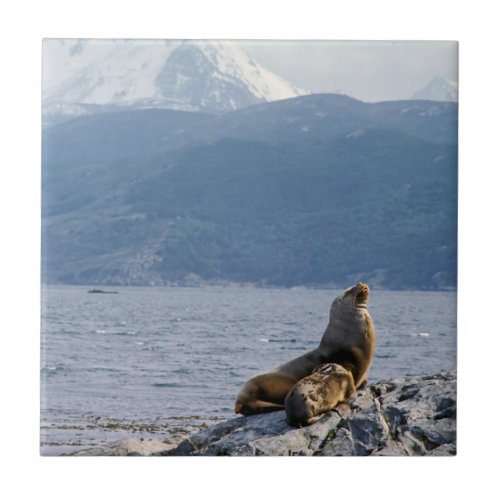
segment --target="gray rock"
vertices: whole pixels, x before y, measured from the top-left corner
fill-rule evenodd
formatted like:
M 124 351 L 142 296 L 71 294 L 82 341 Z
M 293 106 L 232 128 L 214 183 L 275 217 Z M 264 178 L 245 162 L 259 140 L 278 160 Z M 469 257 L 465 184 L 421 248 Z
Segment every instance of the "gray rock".
M 209 455 L 256 456 L 260 455 L 277 456 L 302 455 L 336 456 L 367 455 L 391 456 L 430 455 L 439 456 L 456 454 L 456 370 L 429 375 L 416 376 L 379 382 L 360 390 L 352 401 L 350 411 L 334 410 L 326 413 L 313 425 L 297 429 L 288 425 L 283 411 L 246 417 L 239 417 L 219 424 L 185 439 L 176 448 L 159 452 L 160 455 Z
M 313 425 L 297 429 L 288 425 L 284 411 L 231 419 L 192 435 L 180 442 L 142 441 L 127 439 L 72 453 L 77 456 L 165 456 L 205 455 L 256 456 L 398 456 L 421 455 L 443 456 L 456 454 L 456 370 L 430 375 L 423 375 L 382 381 L 359 390 L 351 401 L 350 409 L 339 407 L 326 413 Z
M 123 439 L 99 446 L 78 451 L 70 454 L 72 456 L 150 456 L 159 454 L 175 448 L 177 443 L 168 443 L 156 440 L 151 440 L 143 441 L 132 439 Z
M 164 454 L 183 455 L 234 455 L 238 456 L 257 455 L 285 456 L 292 455 L 311 455 L 320 447 L 334 427 L 342 422 L 341 416 L 336 412 L 330 412 L 322 418 L 313 426 L 297 429 L 289 426 L 285 419 L 284 412 L 280 411 L 248 417 L 240 417 L 224 422 L 192 436 L 182 442 L 172 453 L 168 452 Z

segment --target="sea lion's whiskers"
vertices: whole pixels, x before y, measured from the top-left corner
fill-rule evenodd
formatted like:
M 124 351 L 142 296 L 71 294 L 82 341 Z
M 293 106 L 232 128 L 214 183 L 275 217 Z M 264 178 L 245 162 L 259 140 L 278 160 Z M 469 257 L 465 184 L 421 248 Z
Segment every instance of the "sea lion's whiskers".
M 353 296 L 351 307 L 354 309 L 356 307 L 357 291 L 357 287 L 354 291 Z

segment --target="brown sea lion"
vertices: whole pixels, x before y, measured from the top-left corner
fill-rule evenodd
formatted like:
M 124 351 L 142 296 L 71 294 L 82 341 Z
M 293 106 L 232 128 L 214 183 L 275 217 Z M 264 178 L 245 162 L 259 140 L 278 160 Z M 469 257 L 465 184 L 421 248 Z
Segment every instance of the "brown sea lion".
M 316 368 L 313 373 L 297 382 L 286 396 L 284 404 L 288 423 L 295 426 L 310 425 L 319 419 L 321 414 L 336 407 L 339 403 L 347 401 L 356 391 L 352 373 L 341 365 L 333 363 L 327 363 Z
M 301 379 L 311 374 L 316 367 L 325 363 L 337 363 L 351 372 L 356 387 L 360 386 L 365 380 L 373 356 L 375 344 L 375 332 L 372 320 L 368 312 L 367 307 L 369 288 L 365 283 L 360 283 L 346 290 L 333 301 L 330 311 L 330 320 L 321 340 L 319 347 L 303 355 L 266 372 L 256 375 L 244 384 L 237 396 L 234 412 L 247 415 L 278 410 L 283 410 L 285 397 L 292 387 Z

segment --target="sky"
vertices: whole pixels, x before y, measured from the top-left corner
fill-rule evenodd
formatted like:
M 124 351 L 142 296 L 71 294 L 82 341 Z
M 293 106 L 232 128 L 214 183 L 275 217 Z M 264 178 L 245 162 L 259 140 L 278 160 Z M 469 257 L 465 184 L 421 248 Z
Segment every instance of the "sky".
M 458 42 L 428 41 L 323 41 L 235 40 L 256 61 L 295 85 L 313 93 L 326 92 L 342 93 L 367 102 L 388 100 L 407 99 L 427 84 L 434 78 L 440 76 L 452 81 L 458 81 Z M 44 51 L 51 49 L 50 57 L 44 57 L 43 71 L 45 88 L 55 81 L 69 76 L 74 69 L 68 59 L 59 58 L 54 50 L 64 50 L 60 43 L 44 42 Z M 86 44 L 86 49 L 76 54 L 75 62 L 88 64 L 92 59 L 109 52 L 116 43 L 110 40 L 95 40 Z M 66 40 L 63 44 L 75 45 L 75 40 Z M 57 63 L 64 60 L 66 65 Z
M 376 101 L 409 98 L 434 78 L 440 76 L 452 81 L 458 81 L 458 42 L 406 41 L 298 41 L 254 42 L 241 42 L 242 47 L 260 63 L 295 84 L 314 92 L 330 92 L 343 93 L 364 101 Z

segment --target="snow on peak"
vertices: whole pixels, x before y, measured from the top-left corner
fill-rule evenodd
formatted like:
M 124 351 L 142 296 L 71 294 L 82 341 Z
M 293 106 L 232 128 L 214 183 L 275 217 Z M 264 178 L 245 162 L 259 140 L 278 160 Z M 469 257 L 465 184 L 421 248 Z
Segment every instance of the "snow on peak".
M 230 75 L 246 83 L 250 91 L 257 97 L 264 101 L 270 101 L 284 99 L 309 93 L 304 90 L 294 86 L 282 78 L 263 67 L 249 57 L 250 56 L 236 44 L 226 41 L 210 41 L 200 43 L 200 48 L 213 63 L 217 66 L 221 73 Z
M 447 101 L 458 102 L 458 83 L 442 77 L 436 77 L 413 95 L 411 99 L 424 100 Z
M 190 110 L 227 111 L 258 103 L 294 97 L 308 93 L 294 86 L 252 60 L 246 52 L 233 42 L 212 40 L 208 41 L 94 40 L 45 40 L 44 45 L 44 114 L 56 114 L 65 109 L 75 110 L 91 106 L 123 106 L 168 108 Z

